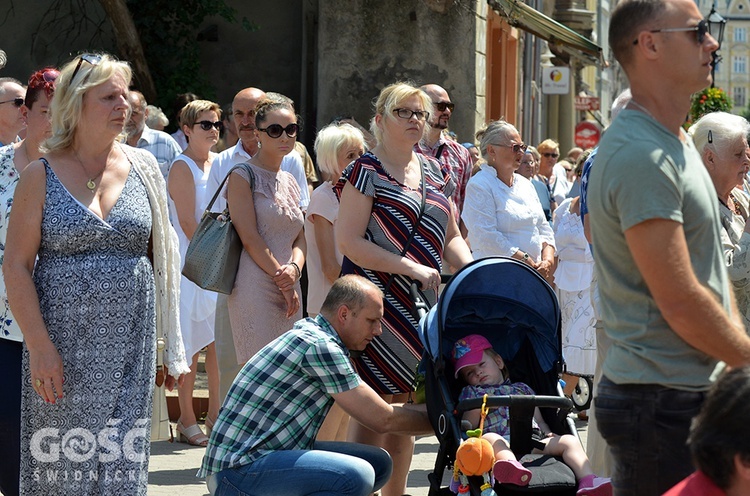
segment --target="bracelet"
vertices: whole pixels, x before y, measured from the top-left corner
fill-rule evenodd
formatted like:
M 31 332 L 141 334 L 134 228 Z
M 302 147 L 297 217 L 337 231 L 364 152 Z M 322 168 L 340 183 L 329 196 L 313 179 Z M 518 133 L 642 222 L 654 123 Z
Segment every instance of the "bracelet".
M 300 279 L 301 277 L 301 270 L 297 263 L 296 264 L 293 260 L 286 265 L 290 265 L 294 267 L 296 271 L 297 275 L 297 279 Z

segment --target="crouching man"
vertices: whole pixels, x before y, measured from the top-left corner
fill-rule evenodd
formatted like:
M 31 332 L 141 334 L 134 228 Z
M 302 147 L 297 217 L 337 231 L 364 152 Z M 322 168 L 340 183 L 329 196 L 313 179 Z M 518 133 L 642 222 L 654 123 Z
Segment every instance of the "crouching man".
M 207 477 L 211 494 L 270 494 L 303 495 L 315 493 L 365 496 L 379 489 L 388 481 L 393 467 L 390 456 L 381 448 L 353 443 L 315 442 L 316 435 L 329 409 L 334 401 L 356 420 L 376 432 L 387 433 L 419 434 L 432 432 L 424 405 L 392 405 L 385 402 L 359 378 L 350 361 L 349 350 L 362 351 L 381 331 L 381 319 L 383 315 L 382 292 L 370 282 L 358 276 L 347 275 L 334 282 L 317 318 L 298 321 L 293 328 L 267 345 L 248 361 L 233 382 L 212 432 L 198 477 Z

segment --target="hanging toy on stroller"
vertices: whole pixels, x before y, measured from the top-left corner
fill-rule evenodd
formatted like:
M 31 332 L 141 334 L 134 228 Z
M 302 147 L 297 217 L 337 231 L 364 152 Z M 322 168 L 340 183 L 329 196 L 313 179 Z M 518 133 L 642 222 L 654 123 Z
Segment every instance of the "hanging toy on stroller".
M 484 482 L 480 487 L 482 496 L 497 496 L 493 488 L 491 473 L 495 460 L 493 449 L 489 441 L 482 437 L 484 422 L 488 411 L 487 404 L 487 395 L 485 394 L 483 399 L 479 429 L 467 431 L 468 439 L 462 443 L 457 450 L 453 476 L 450 488 L 456 494 L 461 495 L 470 494 L 469 476 L 482 476 Z

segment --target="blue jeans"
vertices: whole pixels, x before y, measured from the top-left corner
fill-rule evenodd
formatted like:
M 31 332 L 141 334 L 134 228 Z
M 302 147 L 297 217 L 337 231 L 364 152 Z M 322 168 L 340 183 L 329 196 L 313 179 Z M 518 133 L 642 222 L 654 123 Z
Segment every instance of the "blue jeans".
M 215 480 L 218 485 L 214 496 L 263 496 L 275 494 L 282 494 L 290 496 L 315 495 L 331 495 L 366 496 L 383 486 L 388 480 L 392 471 L 392 462 L 388 453 L 381 448 L 356 443 L 334 442 L 316 442 L 313 450 L 297 450 L 275 451 L 264 456 L 250 465 L 224 470 L 215 475 Z
M 618 496 L 641 496 L 660 495 L 693 472 L 691 457 L 686 443 L 692 418 L 698 414 L 707 393 L 676 390 L 657 385 L 628 384 L 616 385 L 604 375 L 597 388 L 595 400 L 595 413 L 599 431 L 611 450 L 615 465 L 612 480 L 614 494 Z
M 3 400 L 0 400 L 0 492 L 7 496 L 19 495 L 20 444 L 21 390 L 22 380 L 21 362 L 22 354 L 22 343 L 0 338 L 0 396 Z

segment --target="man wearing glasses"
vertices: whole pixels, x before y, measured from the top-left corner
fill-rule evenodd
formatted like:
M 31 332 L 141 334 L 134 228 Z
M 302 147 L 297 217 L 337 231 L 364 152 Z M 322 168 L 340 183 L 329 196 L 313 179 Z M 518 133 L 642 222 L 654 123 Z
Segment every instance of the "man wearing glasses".
M 166 181 L 172 161 L 182 153 L 182 149 L 172 136 L 162 131 L 150 129 L 145 123 L 148 116 L 147 103 L 143 94 L 138 91 L 130 90 L 128 100 L 131 110 L 131 116 L 125 127 L 126 136 L 126 143 L 131 146 L 149 151 L 156 159 Z
M 610 21 L 609 44 L 631 83 L 632 101 L 615 119 L 602 140 L 588 184 L 588 203 L 604 330 L 611 340 L 595 398 L 595 413 L 600 432 L 611 449 L 616 466 L 611 478 L 617 495 L 660 495 L 693 471 L 686 444 L 691 420 L 698 412 L 706 394 L 721 367 L 720 360 L 733 368 L 750 363 L 750 338 L 744 332 L 729 285 L 719 233 L 720 225 L 715 191 L 697 150 L 681 126 L 690 108 L 690 96 L 711 83 L 711 54 L 719 45 L 707 32 L 703 17 L 693 0 L 626 0 L 616 5 Z
M 21 107 L 24 103 L 25 93 L 25 89 L 18 80 L 8 77 L 4 77 L 0 79 L 0 146 L 4 146 L 19 140 L 18 134 L 25 126 L 22 116 Z
M 448 128 L 448 124 L 455 106 L 451 101 L 445 89 L 435 84 L 428 84 L 419 88 L 431 98 L 434 108 L 428 122 L 429 126 L 423 139 L 415 145 L 415 151 L 423 155 L 435 158 L 443 165 L 448 167 L 457 186 L 451 198 L 453 202 L 454 213 L 464 238 L 467 234 L 460 217 L 463 206 L 467 182 L 471 177 L 473 166 L 473 161 L 468 150 L 458 143 L 443 136 L 443 131 Z

